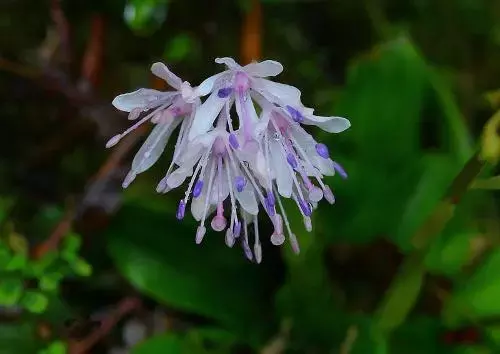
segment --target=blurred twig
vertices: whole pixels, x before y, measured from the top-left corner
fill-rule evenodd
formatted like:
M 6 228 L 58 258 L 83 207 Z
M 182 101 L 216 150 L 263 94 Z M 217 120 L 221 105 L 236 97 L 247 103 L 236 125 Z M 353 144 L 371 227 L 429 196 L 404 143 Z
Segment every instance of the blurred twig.
M 70 33 L 70 26 L 61 7 L 61 0 L 51 0 L 50 7 L 50 11 L 52 20 L 56 28 L 60 43 L 60 48 L 61 58 L 64 64 L 69 64 L 71 61 L 71 56 Z
M 122 318 L 134 310 L 139 308 L 141 303 L 139 299 L 134 297 L 127 297 L 120 301 L 116 308 L 108 313 L 106 317 L 102 319 L 99 327 L 82 340 L 70 342 L 69 350 L 69 354 L 81 354 L 89 352 L 91 348 L 109 333 Z
M 261 50 L 262 12 L 262 8 L 259 0 L 252 0 L 251 7 L 245 18 L 242 28 L 241 49 L 241 57 L 243 64 L 247 64 L 255 60 L 259 60 L 261 56 Z
M 358 330 L 356 326 L 350 326 L 348 330 L 344 341 L 341 346 L 340 350 L 340 354 L 348 354 L 351 352 L 358 335 Z
M 47 253 L 53 250 L 57 249 L 58 246 L 63 237 L 70 231 L 74 215 L 74 208 L 70 207 L 63 218 L 55 228 L 51 234 L 44 242 L 34 249 L 33 254 L 34 258 L 41 258 Z

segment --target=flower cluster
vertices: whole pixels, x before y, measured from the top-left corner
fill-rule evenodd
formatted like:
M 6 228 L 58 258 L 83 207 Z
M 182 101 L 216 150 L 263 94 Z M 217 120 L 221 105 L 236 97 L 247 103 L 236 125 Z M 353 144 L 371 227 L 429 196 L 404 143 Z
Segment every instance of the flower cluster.
M 286 234 L 294 251 L 299 253 L 299 246 L 291 228 L 281 198 L 292 198 L 302 215 L 307 231 L 312 229 L 311 214 L 323 198 L 332 205 L 335 201 L 332 191 L 323 181 L 324 176 L 339 175 L 346 179 L 346 173 L 340 165 L 331 159 L 326 145 L 319 143 L 303 129 L 301 125 L 315 125 L 330 133 L 339 133 L 350 127 L 350 121 L 341 117 L 326 117 L 314 115 L 313 109 L 305 107 L 301 102 L 301 92 L 295 87 L 271 81 L 267 78 L 280 74 L 283 69 L 282 64 L 271 60 L 240 66 L 232 58 L 217 58 L 215 62 L 226 65 L 227 70 L 210 77 L 194 88 L 171 72 L 164 64 L 155 63 L 150 70 L 177 91 L 163 92 L 150 89 L 142 89 L 115 97 L 113 104 L 117 109 L 128 112 L 130 120 L 140 120 L 124 132 L 110 139 L 106 146 L 112 147 L 124 136 L 149 120 L 156 125 L 133 159 L 131 169 L 123 183 L 124 189 L 141 173 L 151 167 L 160 157 L 173 131 L 180 125 L 179 132 L 171 164 L 157 187 L 158 193 L 165 193 L 188 181 L 184 197 L 180 200 L 176 216 L 179 220 L 184 218 L 189 200 L 192 215 L 200 223 L 196 232 L 196 243 L 201 243 L 206 232 L 207 218 L 211 216 L 210 225 L 214 231 L 225 231 L 226 244 L 231 247 L 239 240 L 247 258 L 260 263 L 262 258 L 258 216 L 260 209 L 266 213 L 275 229 L 269 240 L 276 246 L 284 243 Z M 253 224 L 253 245 L 249 242 Z M 208 96 L 203 102 L 199 98 Z

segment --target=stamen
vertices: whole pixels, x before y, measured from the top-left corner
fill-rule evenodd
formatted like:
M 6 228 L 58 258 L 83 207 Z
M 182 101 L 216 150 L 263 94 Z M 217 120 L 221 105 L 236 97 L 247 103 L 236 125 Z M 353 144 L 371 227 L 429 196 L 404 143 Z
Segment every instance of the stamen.
M 203 187 L 203 180 L 199 179 L 198 179 L 194 187 L 193 192 L 193 196 L 194 198 L 198 198 L 201 194 Z
M 184 200 L 181 200 L 179 203 L 176 215 L 176 217 L 178 220 L 182 220 L 183 219 L 185 215 L 185 211 L 186 203 Z
M 326 145 L 321 143 L 317 143 L 315 146 L 316 151 L 318 154 L 320 156 L 325 159 L 328 159 L 329 157 L 329 153 L 328 149 Z
M 260 264 L 262 260 L 262 250 L 259 236 L 258 217 L 254 216 L 253 220 L 255 236 L 254 247 L 254 252 L 256 260 L 257 263 Z
M 234 133 L 230 133 L 232 134 L 229 134 L 229 142 L 232 148 L 234 149 L 238 149 L 239 147 L 240 146 L 236 136 Z
M 232 93 L 233 89 L 230 87 L 225 87 L 227 88 L 222 88 L 218 90 L 218 94 L 217 92 L 219 98 L 226 98 Z
M 302 123 L 304 120 L 304 118 L 302 114 L 296 109 L 288 105 L 287 104 L 286 109 L 291 116 L 294 121 L 298 123 Z
M 331 190 L 328 186 L 325 185 L 324 190 L 323 188 L 325 198 L 330 204 L 334 204 L 335 202 L 335 197 Z
M 306 231 L 311 232 L 312 230 L 312 222 L 310 217 L 306 216 L 303 218 L 305 229 L 306 227 Z
M 137 175 L 134 171 L 130 171 L 126 176 L 122 184 L 123 189 L 124 188 L 127 188 L 135 179 Z
M 245 187 L 247 182 L 245 178 L 242 176 L 236 176 L 235 179 L 235 187 L 238 192 L 242 192 L 243 191 Z
M 348 177 L 348 175 L 344 168 L 338 163 L 334 161 L 332 161 L 332 165 L 335 171 L 339 173 L 339 174 L 343 179 L 347 179 Z
M 278 193 L 277 198 L 277 200 L 280 211 L 282 215 L 282 218 L 284 222 L 289 238 L 293 251 L 297 254 L 301 251 L 300 250 L 296 236 L 292 233 L 290 225 L 284 208 L 280 197 Z

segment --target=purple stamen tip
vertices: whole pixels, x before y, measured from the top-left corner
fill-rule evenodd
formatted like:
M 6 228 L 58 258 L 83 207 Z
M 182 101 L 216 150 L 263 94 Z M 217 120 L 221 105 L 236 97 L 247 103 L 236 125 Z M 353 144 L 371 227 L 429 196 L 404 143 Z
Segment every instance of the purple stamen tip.
M 334 161 L 332 161 L 332 165 L 334 169 L 343 179 L 347 179 L 348 177 L 348 175 L 344 168 L 338 163 Z
M 304 200 L 303 199 L 299 199 L 299 204 L 302 211 L 305 216 L 310 216 L 312 213 L 312 209 L 309 203 L 308 203 Z
M 302 114 L 296 109 L 288 105 L 287 104 L 286 108 L 289 113 L 294 121 L 298 123 L 302 123 L 304 120 L 304 118 Z
M 274 207 L 276 202 L 275 197 L 272 191 L 270 189 L 267 194 L 267 200 L 270 206 Z
M 329 157 L 329 153 L 328 149 L 326 145 L 321 143 L 317 143 L 315 147 L 318 154 L 320 156 L 325 159 L 328 159 Z
M 184 200 L 181 200 L 179 203 L 176 215 L 176 217 L 178 220 L 182 220 L 184 218 L 185 214 L 185 210 L 186 204 Z
M 242 176 L 238 176 L 236 177 L 235 178 L 235 185 L 236 189 L 238 192 L 242 192 L 246 185 L 246 179 Z
M 233 228 L 233 235 L 236 239 L 237 238 L 240 236 L 241 230 L 241 222 L 240 222 L 237 220 L 234 225 Z
M 287 161 L 292 168 L 295 169 L 298 167 L 298 163 L 296 158 L 295 158 L 294 154 L 290 153 L 288 153 L 287 156 Z
M 218 90 L 218 94 L 217 92 L 219 98 L 227 98 L 231 93 L 233 89 L 230 87 L 225 87 L 227 88 L 222 88 Z
M 193 197 L 195 198 L 199 197 L 202 191 L 203 187 L 203 180 L 198 180 L 195 184 L 193 191 Z
M 230 133 L 232 134 L 229 134 L 229 142 L 232 148 L 234 149 L 238 149 L 240 145 L 239 144 L 238 140 L 235 134 L 234 133 Z

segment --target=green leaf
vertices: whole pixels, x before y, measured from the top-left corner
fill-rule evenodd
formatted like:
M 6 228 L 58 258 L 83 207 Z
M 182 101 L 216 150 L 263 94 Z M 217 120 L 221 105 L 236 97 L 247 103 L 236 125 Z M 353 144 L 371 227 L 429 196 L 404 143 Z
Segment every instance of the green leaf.
M 48 298 L 43 294 L 39 292 L 35 291 L 26 291 L 23 295 L 21 301 L 21 305 L 29 311 L 38 314 L 44 312 L 48 305 Z
M 5 306 L 11 306 L 16 305 L 21 297 L 23 290 L 23 281 L 19 278 L 9 277 L 0 280 L 0 305 Z
M 13 271 L 22 270 L 27 266 L 28 258 L 27 260 L 27 255 L 23 253 L 15 253 L 7 264 L 5 268 L 6 271 Z
M 169 332 L 168 334 L 157 335 L 150 338 L 136 346 L 132 349 L 131 354 L 184 354 L 183 350 L 183 340 L 178 336 Z
M 384 300 L 378 312 L 376 324 L 377 331 L 381 333 L 390 333 L 405 321 L 410 311 L 416 303 L 421 288 L 424 280 L 425 273 L 425 269 L 422 258 L 417 252 L 406 258 L 400 271 L 385 295 Z
M 77 275 L 86 277 L 91 275 L 92 273 L 92 267 L 85 260 L 81 258 L 76 259 L 70 263 L 71 268 L 74 270 Z
M 195 229 L 186 225 L 163 214 L 157 214 L 147 209 L 137 208 L 126 204 L 117 216 L 108 230 L 106 236 L 109 241 L 109 251 L 121 273 L 135 286 L 146 294 L 167 305 L 213 318 L 237 331 L 242 331 L 246 333 L 248 340 L 252 340 L 251 327 L 259 332 L 267 328 L 260 323 L 271 300 L 267 294 L 271 272 L 265 268 L 265 262 L 258 268 L 244 258 L 242 250 L 238 248 L 230 249 L 225 246 L 222 234 L 207 234 L 201 246 L 194 243 Z
M 71 232 L 66 235 L 65 236 L 63 240 L 63 250 L 72 253 L 77 253 L 81 246 L 81 238 L 78 234 Z
M 464 322 L 475 321 L 485 318 L 492 317 L 500 315 L 500 303 L 498 300 L 500 297 L 500 281 L 497 275 L 500 271 L 500 250 L 494 250 L 488 257 L 477 269 L 473 275 L 462 283 L 457 284 L 456 288 L 443 310 L 443 316 L 449 325 L 454 326 Z
M 63 275 L 59 273 L 50 273 L 42 276 L 39 281 L 39 286 L 42 291 L 48 291 L 48 292 L 57 290 L 60 282 L 63 278 Z
M 160 28 L 166 18 L 169 2 L 169 0 L 128 0 L 124 10 L 124 15 L 125 21 L 130 28 L 139 34 L 148 35 Z
M 43 257 L 39 259 L 35 260 L 32 260 L 29 265 L 29 268 L 31 268 L 31 272 L 37 277 L 41 277 L 47 270 L 50 267 L 56 262 L 59 257 L 59 256 L 58 252 L 52 251 L 48 251 L 50 252 L 45 253 Z
M 49 354 L 63 354 L 67 353 L 67 345 L 64 343 L 60 341 L 56 341 L 50 344 L 50 346 L 46 349 L 46 353 Z
M 341 149 L 343 140 L 348 141 L 345 155 L 352 154 L 351 158 L 338 157 L 338 161 L 344 165 L 349 173 L 349 180 L 332 184 L 337 191 L 338 200 L 349 213 L 345 216 L 338 208 L 328 214 L 322 210 L 324 223 L 329 225 L 333 214 L 338 216 L 334 234 L 330 233 L 329 238 L 343 237 L 350 242 L 368 242 L 381 235 L 394 234 L 397 227 L 393 220 L 398 220 L 403 212 L 402 207 L 410 197 L 421 173 L 419 162 L 421 155 L 420 137 L 421 113 L 429 87 L 429 78 L 426 64 L 409 39 L 401 38 L 377 47 L 370 55 L 356 62 L 349 68 L 347 84 L 336 105 L 335 113 L 350 119 L 353 127 L 340 136 L 323 135 L 325 141 L 329 139 Z
M 196 43 L 193 37 L 187 34 L 179 34 L 174 37 L 168 44 L 166 48 L 164 53 L 164 57 L 168 59 L 168 61 L 173 63 L 183 61 L 188 55 L 192 55 L 193 49 L 196 45 Z
M 401 218 L 398 222 L 398 226 L 393 240 L 403 249 L 407 250 L 411 249 L 411 237 L 416 231 L 426 220 L 444 195 L 454 177 L 459 170 L 461 166 L 446 155 L 428 155 L 423 158 L 422 165 L 423 172 L 418 182 L 415 186 L 411 196 L 406 204 Z
M 36 353 L 36 352 L 40 345 L 39 340 L 36 335 L 36 326 L 35 322 L 19 322 L 15 324 L 0 324 L 0 353 L 5 354 L 11 353 L 15 354 L 20 353 Z

